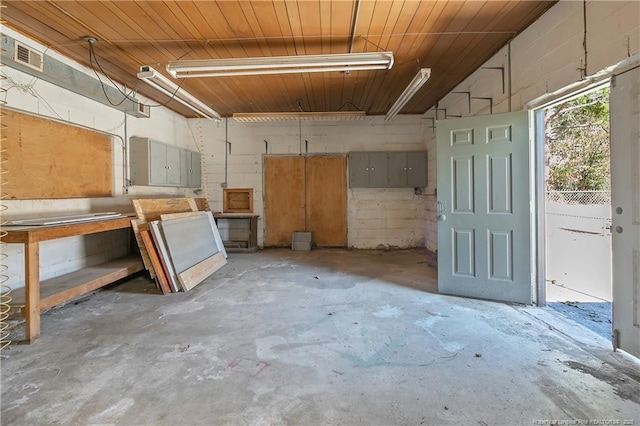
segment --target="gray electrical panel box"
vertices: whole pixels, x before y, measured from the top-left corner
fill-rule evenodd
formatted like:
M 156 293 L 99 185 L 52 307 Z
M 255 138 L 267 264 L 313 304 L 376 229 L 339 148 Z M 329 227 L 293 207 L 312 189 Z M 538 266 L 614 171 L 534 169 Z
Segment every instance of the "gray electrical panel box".
M 181 172 L 181 186 L 192 187 L 201 187 L 201 158 L 198 152 L 187 150 L 182 150 L 181 157 L 182 161 Z
M 385 152 L 349 152 L 349 186 L 353 188 L 359 187 L 370 188 L 411 188 L 427 186 L 427 151 L 397 151 Z
M 373 188 L 386 186 L 388 170 L 387 152 L 353 152 L 349 154 L 349 187 L 369 187 Z
M 130 138 L 129 150 L 130 178 L 132 185 L 151 186 L 201 187 L 200 155 L 196 152 L 188 150 L 145 137 L 134 137 Z
M 407 151 L 405 152 L 388 152 L 388 160 L 389 176 L 388 187 L 396 188 L 403 187 L 427 187 L 427 151 Z

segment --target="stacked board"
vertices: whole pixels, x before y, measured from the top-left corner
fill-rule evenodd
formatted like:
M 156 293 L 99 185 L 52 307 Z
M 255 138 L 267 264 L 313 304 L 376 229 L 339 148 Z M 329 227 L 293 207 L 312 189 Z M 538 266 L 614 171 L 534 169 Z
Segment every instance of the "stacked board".
M 208 211 L 198 211 L 198 204 L 193 198 L 166 198 L 164 199 L 136 199 L 132 201 L 137 217 L 132 223 L 145 266 L 157 283 L 163 294 L 181 291 L 189 291 L 227 263 L 227 255 L 212 214 Z

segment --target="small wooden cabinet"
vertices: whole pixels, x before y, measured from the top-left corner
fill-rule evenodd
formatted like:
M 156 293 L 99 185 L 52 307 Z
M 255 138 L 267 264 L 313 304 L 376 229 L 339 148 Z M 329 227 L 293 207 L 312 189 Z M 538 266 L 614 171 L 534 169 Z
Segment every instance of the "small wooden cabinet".
M 132 185 L 153 186 L 166 186 L 201 187 L 201 173 L 200 156 L 198 152 L 188 150 L 145 137 L 138 137 L 132 136 L 130 140 L 129 156 L 130 164 L 130 177 Z
M 259 215 L 239 213 L 214 213 L 214 217 L 223 243 L 227 252 L 254 252 L 258 249 L 257 242 L 257 222 Z
M 253 188 L 223 188 L 223 213 L 253 213 Z

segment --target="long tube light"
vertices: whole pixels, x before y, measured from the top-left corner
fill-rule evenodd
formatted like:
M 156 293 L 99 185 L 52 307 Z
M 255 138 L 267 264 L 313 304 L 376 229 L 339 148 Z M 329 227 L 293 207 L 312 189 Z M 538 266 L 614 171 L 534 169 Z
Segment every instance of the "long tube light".
M 394 60 L 392 52 L 371 52 L 369 53 L 335 54 L 325 55 L 308 55 L 217 59 L 195 60 L 184 60 L 170 61 L 165 69 L 175 78 L 239 76 L 319 72 L 346 72 L 366 70 L 380 70 L 389 69 L 393 66 Z
M 391 107 L 387 113 L 385 119 L 387 121 L 392 119 L 405 105 L 426 82 L 429 78 L 431 74 L 431 68 L 421 68 L 417 75 L 416 75 L 403 92 Z
M 285 112 L 263 113 L 233 113 L 233 119 L 238 122 L 265 122 L 288 121 L 330 121 L 355 120 L 366 119 L 366 111 L 340 111 L 338 112 Z
M 196 113 L 211 120 L 217 121 L 221 121 L 221 116 L 214 110 L 166 77 L 158 72 L 150 66 L 145 65 L 140 67 L 140 72 L 137 74 L 138 78 L 157 90 L 172 98 Z

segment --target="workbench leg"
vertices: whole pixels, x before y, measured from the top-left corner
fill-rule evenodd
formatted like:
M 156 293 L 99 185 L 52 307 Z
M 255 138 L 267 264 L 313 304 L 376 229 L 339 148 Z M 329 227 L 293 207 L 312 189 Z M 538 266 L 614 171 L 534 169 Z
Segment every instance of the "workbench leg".
M 250 218 L 250 237 L 249 241 L 248 246 L 251 250 L 257 250 L 257 234 L 258 236 L 257 229 L 257 219 L 259 219 L 255 216 Z
M 26 332 L 26 340 L 30 343 L 38 339 L 40 335 L 40 290 L 39 267 L 39 242 L 27 242 L 25 245 L 25 293 L 26 304 L 25 308 Z

